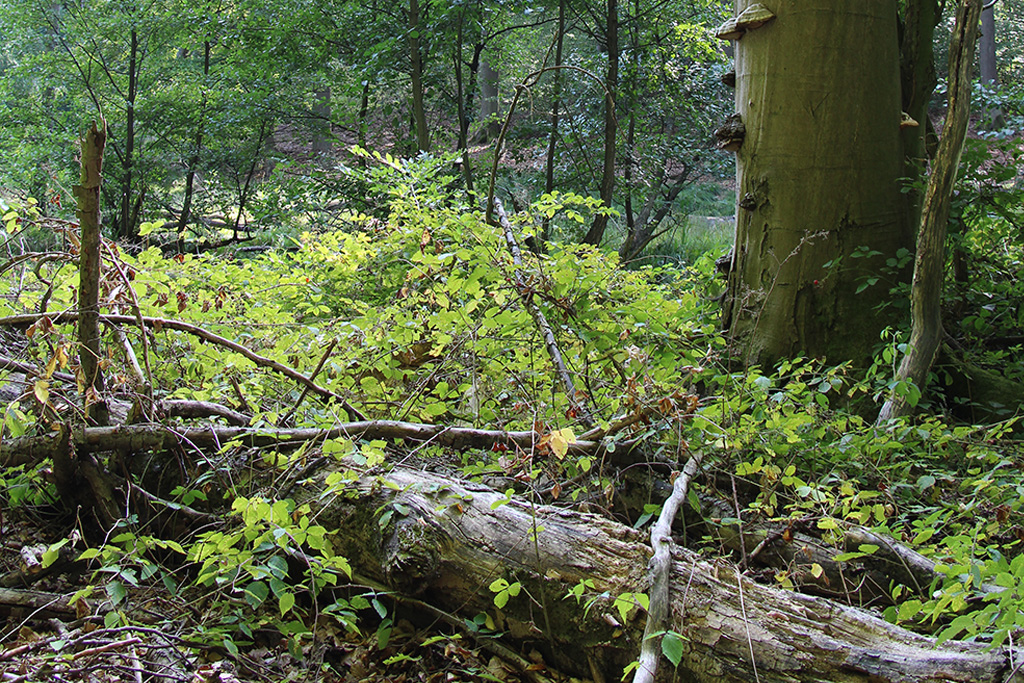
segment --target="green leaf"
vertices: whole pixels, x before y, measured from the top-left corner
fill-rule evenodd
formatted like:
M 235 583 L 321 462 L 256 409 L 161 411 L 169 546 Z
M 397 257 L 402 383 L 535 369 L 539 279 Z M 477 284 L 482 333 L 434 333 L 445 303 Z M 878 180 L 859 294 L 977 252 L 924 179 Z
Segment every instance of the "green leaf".
M 678 634 L 670 631 L 664 634 L 661 643 L 661 650 L 665 657 L 672 663 L 674 667 L 678 667 L 681 662 L 683 651 L 683 643 Z
M 291 591 L 283 593 L 279 597 L 279 609 L 282 616 L 291 610 L 295 604 L 295 596 Z

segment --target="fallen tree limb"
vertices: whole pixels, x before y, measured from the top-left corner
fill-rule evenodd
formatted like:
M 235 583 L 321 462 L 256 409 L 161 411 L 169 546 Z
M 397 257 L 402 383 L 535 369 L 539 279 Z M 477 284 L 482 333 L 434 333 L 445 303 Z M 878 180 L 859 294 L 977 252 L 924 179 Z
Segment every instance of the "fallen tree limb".
M 150 327 L 171 329 L 193 335 L 203 340 L 232 350 L 252 361 L 258 366 L 271 369 L 297 382 L 325 400 L 338 402 L 348 414 L 350 418 L 365 420 L 365 416 L 341 396 L 317 384 L 310 378 L 296 370 L 274 360 L 257 354 L 246 347 L 195 325 L 174 319 L 147 317 L 141 317 L 144 324 Z M 32 314 L 23 314 L 0 318 L 0 326 L 26 327 L 45 317 L 55 324 L 75 322 L 79 318 L 76 312 L 62 312 L 50 315 Z M 133 316 L 107 314 L 100 317 L 101 322 L 126 325 L 138 325 L 138 319 Z
M 644 632 L 634 683 L 653 683 L 661 656 L 662 634 L 665 630 L 668 619 L 670 596 L 670 582 L 673 543 L 671 532 L 675 517 L 686 497 L 689 484 L 700 468 L 703 455 L 699 452 L 691 456 L 686 465 L 673 482 L 673 492 L 663 505 L 661 513 L 651 531 L 651 545 L 654 553 L 650 563 L 650 588 L 648 617 Z
M 577 419 L 588 428 L 594 428 L 594 421 L 587 407 L 579 398 L 572 378 L 565 364 L 555 335 L 546 317 L 534 299 L 532 289 L 524 280 L 521 268 L 522 264 L 521 252 L 515 237 L 514 232 L 501 203 L 497 197 L 491 197 L 493 209 L 497 216 L 516 268 L 514 275 L 517 290 L 523 303 L 540 332 L 549 355 L 551 359 L 570 405 L 577 414 Z
M 818 517 L 810 517 L 784 522 L 744 523 L 742 531 L 734 524 L 714 524 L 715 519 L 733 516 L 731 510 L 706 502 L 703 512 L 705 519 L 712 520 L 712 533 L 729 549 L 745 556 L 747 562 L 786 572 L 786 577 L 798 590 L 863 606 L 883 607 L 894 604 L 893 587 L 901 584 L 917 597 L 928 597 L 935 581 L 944 579 L 946 575 L 936 571 L 934 562 L 889 536 L 872 532 L 863 526 L 841 523 L 835 533 L 842 537 L 838 543 L 825 541 L 816 533 Z M 847 552 L 861 552 L 864 556 L 848 561 L 835 561 L 835 557 Z
M 171 417 L 202 418 L 218 417 L 224 419 L 229 425 L 240 426 L 249 425 L 252 416 L 241 413 L 221 404 L 211 402 L 173 399 L 165 399 L 157 403 L 155 407 L 158 413 Z
M 0 369 L 20 373 L 26 375 L 26 377 L 43 377 L 44 373 L 34 364 L 21 362 L 7 357 L 0 356 Z M 58 372 L 54 372 L 52 377 L 59 380 L 72 383 L 75 382 L 75 377 L 67 373 Z
M 634 611 L 623 618 L 615 597 L 647 591 L 645 565 L 651 554 L 640 532 L 598 516 L 517 501 L 493 490 L 433 474 L 398 468 L 380 477 L 364 474 L 343 488 L 309 484 L 302 490 L 317 507 L 318 522 L 345 531 L 337 537 L 338 551 L 349 559 L 355 571 L 396 590 L 467 618 L 486 612 L 507 640 L 542 652 L 548 664 L 578 676 L 591 676 L 592 667 L 613 681 L 639 652 L 644 620 Z M 664 671 L 657 679 L 747 683 L 755 679 L 751 653 L 761 682 L 989 682 L 1022 681 L 1004 647 L 989 651 L 980 643 L 947 642 L 937 647 L 935 640 L 887 623 L 875 614 L 826 599 L 761 586 L 738 574 L 731 564 L 704 560 L 699 554 L 678 547 L 673 553 L 668 627 L 680 635 L 683 648 L 679 671 Z M 497 577 L 522 584 L 522 593 L 498 609 L 490 588 Z
M 530 450 L 540 441 L 541 435 L 533 431 L 510 431 L 478 429 L 393 421 L 365 421 L 341 424 L 331 429 L 298 428 L 276 429 L 209 425 L 204 427 L 178 428 L 157 424 L 141 424 L 106 427 L 72 427 L 70 438 L 75 450 L 84 453 L 120 450 L 159 450 L 179 445 L 217 449 L 230 442 L 250 447 L 285 447 L 340 438 L 359 439 L 394 439 L 423 444 L 429 443 L 459 450 L 473 448 L 489 449 L 499 444 Z M 0 445 L 0 465 L 10 465 L 36 461 L 56 455 L 62 446 L 57 434 L 6 439 Z M 592 453 L 602 450 L 603 442 L 578 440 L 568 446 L 568 454 Z M 616 453 L 629 451 L 630 443 L 619 443 Z
M 36 617 L 49 616 L 60 616 L 75 615 L 76 611 L 74 606 L 70 604 L 70 596 L 23 589 L 0 588 L 0 604 L 9 608 L 19 608 L 20 610 L 33 612 Z M 0 653 L 0 660 L 4 660 L 4 653 Z

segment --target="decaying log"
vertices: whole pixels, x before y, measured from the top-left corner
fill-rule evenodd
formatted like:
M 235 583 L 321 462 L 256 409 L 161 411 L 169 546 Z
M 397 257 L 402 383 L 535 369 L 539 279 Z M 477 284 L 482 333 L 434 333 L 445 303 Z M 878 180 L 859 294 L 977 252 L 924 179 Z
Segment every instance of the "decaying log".
M 619 680 L 625 667 L 637 658 L 645 619 L 636 608 L 624 619 L 614 601 L 617 596 L 648 592 L 646 566 L 651 553 L 640 532 L 599 516 L 519 501 L 486 487 L 467 484 L 439 475 L 398 468 L 379 476 L 355 473 L 348 484 L 327 487 L 326 472 L 300 490 L 316 505 L 319 524 L 341 530 L 337 546 L 357 570 L 399 592 L 468 618 L 485 612 L 508 641 L 540 651 L 548 664 L 573 675 L 592 677 L 592 670 L 602 672 L 606 680 Z M 676 548 L 673 553 L 668 628 L 679 634 L 685 647 L 679 672 L 664 664 L 657 680 L 736 682 L 828 681 L 839 682 L 1022 681 L 1005 649 L 986 650 L 982 644 L 949 642 L 937 647 L 934 640 L 888 623 L 871 612 L 825 599 L 759 585 L 740 575 L 730 563 L 708 561 L 692 551 Z M 492 587 L 498 578 L 521 583 L 523 591 L 499 610 Z M 569 596 L 574 586 L 583 588 L 579 600 Z
M 30 613 L 37 618 L 73 615 L 77 614 L 74 606 L 70 604 L 70 596 L 22 589 L 0 588 L 0 612 L 15 613 L 23 616 Z
M 751 566 L 757 564 L 786 570 L 788 579 L 802 591 L 863 606 L 883 607 L 894 604 L 892 589 L 898 583 L 919 597 L 927 597 L 934 581 L 943 579 L 945 575 L 936 571 L 934 562 L 887 536 L 876 534 L 860 526 L 842 524 L 837 532 L 842 540 L 838 546 L 810 533 L 783 524 L 768 523 L 745 525 L 741 532 L 735 525 L 723 525 L 715 529 L 715 535 L 727 548 L 744 554 Z M 873 551 L 854 562 L 838 562 L 834 558 L 843 553 L 859 551 L 864 545 L 877 546 Z

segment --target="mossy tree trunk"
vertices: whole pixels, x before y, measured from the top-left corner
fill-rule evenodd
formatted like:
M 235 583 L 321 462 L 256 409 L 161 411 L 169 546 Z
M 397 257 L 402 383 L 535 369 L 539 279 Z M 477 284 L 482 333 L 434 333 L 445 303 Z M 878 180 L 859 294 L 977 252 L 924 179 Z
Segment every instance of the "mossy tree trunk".
M 735 42 L 736 110 L 745 126 L 745 137 L 737 153 L 737 195 L 736 238 L 723 320 L 745 363 L 765 363 L 803 353 L 838 361 L 849 359 L 866 361 L 881 330 L 893 321 L 879 308 L 888 301 L 891 279 L 885 271 L 886 259 L 913 242 L 898 181 L 903 172 L 900 127 L 901 108 L 896 3 L 853 0 L 780 0 L 771 7 L 776 19 L 747 33 Z M 753 2 L 735 0 L 737 16 Z

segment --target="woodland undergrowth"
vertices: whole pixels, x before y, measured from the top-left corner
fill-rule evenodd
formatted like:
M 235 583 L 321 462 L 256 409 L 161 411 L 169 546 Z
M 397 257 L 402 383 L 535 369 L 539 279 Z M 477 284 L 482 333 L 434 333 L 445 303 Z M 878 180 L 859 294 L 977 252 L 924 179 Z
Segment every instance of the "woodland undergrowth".
M 956 423 L 934 393 L 923 399 L 924 417 L 875 429 L 870 415 L 887 391 L 904 334 L 891 329 L 879 343 L 876 365 L 866 373 L 800 358 L 769 368 L 735 368 L 716 322 L 714 253 L 686 266 L 622 268 L 614 255 L 587 246 L 552 244 L 515 265 L 503 235 L 453 190 L 442 163 L 374 156 L 363 180 L 388 201 L 372 212 L 340 212 L 332 230 L 296 234 L 292 249 L 198 255 L 165 253 L 160 223 L 144 224 L 139 248 L 103 244 L 104 395 L 117 425 L 187 430 L 182 405 L 208 411 L 198 425 L 239 425 L 232 438 L 213 447 L 185 444 L 172 464 L 125 446 L 98 456 L 156 509 L 181 512 L 175 520 L 123 506 L 115 527 L 99 533 L 93 518 L 60 510 L 51 461 L 17 449 L 34 437 L 50 437 L 63 427 L 82 427 L 83 392 L 74 331 L 78 243 L 74 223 L 44 215 L 33 203 L 5 201 L 7 263 L 0 270 L 3 406 L 0 494 L 6 526 L 47 518 L 36 554 L 4 568 L 31 584 L 62 566 L 81 619 L 92 621 L 112 653 L 129 653 L 148 629 L 167 632 L 182 661 L 147 664 L 209 673 L 210 661 L 226 655 L 254 678 L 281 676 L 267 653 L 284 644 L 294 661 L 317 662 L 307 673 L 342 680 L 354 661 L 441 667 L 461 655 L 466 679 L 501 678 L 499 671 L 456 631 L 425 640 L 399 618 L 386 592 L 354 581 L 346 559 L 332 553 L 331 531 L 281 489 L 317 456 L 346 458 L 372 469 L 404 464 L 455 472 L 536 500 L 606 512 L 643 529 L 655 517 L 665 495 L 648 482 L 629 492 L 621 461 L 679 468 L 695 451 L 702 454 L 705 474 L 690 487 L 686 536 L 688 544 L 731 555 L 757 577 L 787 589 L 822 592 L 827 568 L 813 559 L 763 566 L 722 539 L 762 525 L 781 535 L 810 531 L 832 548 L 838 565 L 869 561 L 878 544 L 849 545 L 845 531 L 856 525 L 906 545 L 936 564 L 933 586 L 892 585 L 871 602 L 889 618 L 946 638 L 964 635 L 999 643 L 1016 633 L 1024 599 L 1023 457 L 1009 418 L 985 426 Z M 1021 283 L 1004 275 L 1020 248 L 992 213 L 1019 211 L 1005 197 L 992 195 L 996 211 L 973 217 L 977 202 L 958 204 L 963 228 L 953 241 L 991 286 L 957 282 L 948 297 L 964 339 L 981 359 L 995 364 L 1019 351 L 1021 343 L 986 348 L 983 333 L 1013 328 L 1011 304 Z M 435 442 L 325 434 L 354 421 L 392 421 L 418 425 L 534 434 L 531 447 L 495 440 L 489 446 L 454 449 Z M 1 637 L 8 653 L 22 646 L 40 671 L 74 673 L 72 646 L 83 644 L 87 630 L 47 637 L 44 649 L 25 624 L 9 618 Z M 556 193 L 509 217 L 520 236 L 531 234 L 543 220 L 583 225 L 598 207 L 591 198 Z M 537 305 L 551 326 L 578 395 L 566 397 L 526 302 Z M 282 448 L 254 442 L 248 436 L 304 429 L 320 436 Z M 288 565 L 298 558 L 317 558 L 299 581 Z M 36 251 L 28 245 L 33 234 L 56 248 Z M 487 614 L 463 627 L 487 631 Z M 510 599 L 510 586 L 496 586 L 495 601 Z M 581 424 L 582 410 L 594 417 L 594 430 Z

